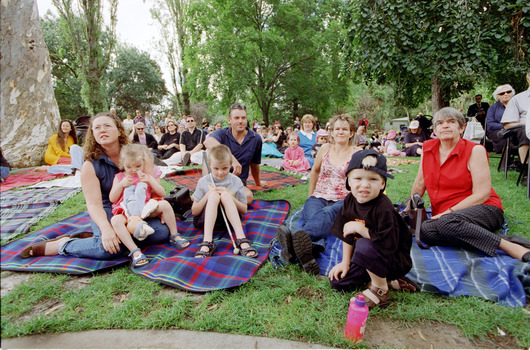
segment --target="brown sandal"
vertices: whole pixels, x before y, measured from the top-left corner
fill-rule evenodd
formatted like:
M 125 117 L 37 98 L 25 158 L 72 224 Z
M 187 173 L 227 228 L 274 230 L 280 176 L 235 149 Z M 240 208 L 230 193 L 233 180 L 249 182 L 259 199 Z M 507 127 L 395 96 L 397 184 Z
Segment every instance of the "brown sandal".
M 371 309 L 376 306 L 383 308 L 387 307 L 391 303 L 388 301 L 390 294 L 390 289 L 385 292 L 385 291 L 379 288 L 374 286 L 370 283 L 368 287 L 365 291 L 355 294 L 354 298 L 361 294 L 363 294 L 365 298 L 366 304 L 369 309 Z
M 62 235 L 58 237 L 57 238 L 40 242 L 31 245 L 22 250 L 20 254 L 22 258 L 27 258 L 39 256 L 44 256 L 45 252 L 46 244 L 65 238 L 70 238 L 70 235 Z
M 406 277 L 404 277 L 388 282 L 388 284 L 389 288 L 406 292 L 416 292 L 421 290 L 421 288 L 417 283 Z

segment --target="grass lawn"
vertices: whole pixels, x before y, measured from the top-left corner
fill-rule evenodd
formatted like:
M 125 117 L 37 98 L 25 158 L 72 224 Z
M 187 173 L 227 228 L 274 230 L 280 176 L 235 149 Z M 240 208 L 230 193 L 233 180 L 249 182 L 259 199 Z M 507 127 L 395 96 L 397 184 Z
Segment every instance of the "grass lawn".
M 310 276 L 294 265 L 277 272 L 268 261 L 248 283 L 233 290 L 223 290 L 204 294 L 174 293 L 172 289 L 133 274 L 126 267 L 95 274 L 85 279 L 81 288 L 72 288 L 70 282 L 74 277 L 67 275 L 42 273 L 31 274 L 29 281 L 18 286 L 1 299 L 1 324 L 2 338 L 41 333 L 56 333 L 100 329 L 181 329 L 273 337 L 318 343 L 328 346 L 348 348 L 368 346 L 347 342 L 343 334 L 350 295 L 343 295 L 333 291 L 327 281 Z M 391 305 L 383 310 L 376 309 L 370 312 L 368 327 L 375 320 L 391 321 L 412 328 L 418 324 L 441 322 L 457 326 L 467 337 L 477 340 L 496 336 L 499 328 L 513 338 L 519 347 L 526 348 L 530 347 L 530 308 L 514 309 L 472 297 L 445 298 L 438 295 L 422 293 L 408 294 L 394 292 L 391 296 Z M 496 173 L 497 158 L 491 160 L 492 183 L 503 202 L 506 216 L 510 219 L 510 232 L 530 238 L 530 200 L 525 197 L 525 188 L 515 186 L 515 173 L 510 171 L 508 180 L 504 180 L 503 173 Z M 401 202 L 409 193 L 418 165 L 400 165 L 409 172 L 396 174 L 394 180 L 389 180 L 387 191 L 392 202 Z M 85 210 L 83 197 L 81 193 L 60 206 L 54 213 L 33 227 L 32 232 Z M 308 184 L 285 189 L 255 194 L 258 199 L 289 199 L 292 211 L 300 207 L 307 197 Z M 172 184 L 164 183 L 166 190 L 172 189 Z

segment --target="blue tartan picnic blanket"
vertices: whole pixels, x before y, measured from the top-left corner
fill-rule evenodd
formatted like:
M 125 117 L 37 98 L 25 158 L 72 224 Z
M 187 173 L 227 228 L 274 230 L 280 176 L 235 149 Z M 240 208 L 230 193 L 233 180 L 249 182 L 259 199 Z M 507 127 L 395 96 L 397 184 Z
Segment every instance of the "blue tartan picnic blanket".
M 530 264 L 511 258 L 499 249 L 496 256 L 488 257 L 481 253 L 457 248 L 436 246 L 425 250 L 419 248 L 414 239 L 411 251 L 413 267 L 407 276 L 419 284 L 424 292 L 436 293 L 446 297 L 465 296 L 474 296 L 512 307 L 525 307 L 527 298 L 530 294 Z M 320 268 L 320 274 L 327 275 L 333 266 L 341 261 L 342 253 L 342 241 L 330 233 L 326 239 L 326 249 L 316 260 Z M 284 223 L 294 232 L 302 227 L 302 207 L 296 211 Z M 283 249 L 276 240 L 272 244 L 270 258 L 275 266 L 286 264 L 278 253 Z
M 194 257 L 195 253 L 199 248 L 198 244 L 202 242 L 204 232 L 194 227 L 192 223 L 192 217 L 178 223 L 178 228 L 181 235 L 191 241 L 190 247 L 180 250 L 167 246 L 151 246 L 144 251 L 151 263 L 139 269 L 132 269 L 134 273 L 155 281 L 177 288 L 194 292 L 203 292 L 236 287 L 247 282 L 266 261 L 272 240 L 279 225 L 288 215 L 290 206 L 288 201 L 282 200 L 267 201 L 262 200 L 255 200 L 249 205 L 249 209 L 242 219 L 245 236 L 252 241 L 252 246 L 260 253 L 258 258 L 250 258 L 239 255 L 234 255 L 233 248 L 228 233 L 224 231 L 214 231 L 214 239 L 218 249 L 212 257 L 203 259 Z
M 19 254 L 24 248 L 31 244 L 46 240 L 53 239 L 61 235 L 72 234 L 80 232 L 91 232 L 90 220 L 87 212 L 83 212 L 52 225 L 44 229 L 9 243 L 1 247 L 0 256 L 0 264 L 1 270 L 32 272 L 51 272 L 71 274 L 85 274 L 127 263 L 130 260 L 125 256 L 118 256 L 113 260 L 99 260 L 56 255 L 22 259 Z
M 202 292 L 235 287 L 247 282 L 266 261 L 272 239 L 279 224 L 287 217 L 290 206 L 288 202 L 283 200 L 268 201 L 255 199 L 249 207 L 249 211 L 243 217 L 244 232 L 260 255 L 257 259 L 235 255 L 227 232 L 215 231 L 214 236 L 218 249 L 212 258 L 202 259 L 193 257 L 203 237 L 202 231 L 192 226 L 193 217 L 177 222 L 178 229 L 182 236 L 190 240 L 192 245 L 182 251 L 172 247 L 169 243 L 147 247 L 143 251 L 150 260 L 150 264 L 138 269 L 131 269 L 134 273 L 152 280 L 178 288 L 196 292 Z M 0 270 L 22 271 L 52 272 L 74 274 L 85 274 L 129 263 L 130 259 L 123 254 L 112 260 L 83 259 L 60 255 L 22 259 L 18 253 L 33 242 L 52 239 L 64 234 L 91 232 L 88 213 L 84 212 L 57 223 L 47 228 L 1 247 Z
M 38 188 L 27 188 L 15 190 L 8 190 L 0 193 L 0 236 L 1 240 L 8 240 L 20 234 L 26 233 L 30 228 L 34 224 L 54 211 L 58 205 L 78 193 L 80 189 L 53 187 L 55 188 Z

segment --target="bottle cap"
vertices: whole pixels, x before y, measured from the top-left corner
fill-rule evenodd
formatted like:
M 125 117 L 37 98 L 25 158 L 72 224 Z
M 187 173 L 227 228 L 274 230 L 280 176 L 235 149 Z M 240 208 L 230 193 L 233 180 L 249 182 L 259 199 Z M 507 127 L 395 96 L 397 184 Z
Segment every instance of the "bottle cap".
M 366 302 L 365 303 L 365 298 L 363 294 L 360 294 L 360 295 L 356 297 L 355 302 L 356 305 L 360 307 L 361 307 L 365 306 Z

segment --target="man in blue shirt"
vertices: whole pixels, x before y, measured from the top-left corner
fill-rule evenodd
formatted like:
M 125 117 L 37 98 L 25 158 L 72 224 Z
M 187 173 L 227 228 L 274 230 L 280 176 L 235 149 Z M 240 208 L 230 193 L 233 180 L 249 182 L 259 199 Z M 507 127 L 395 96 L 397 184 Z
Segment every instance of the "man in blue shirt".
M 217 130 L 210 135 L 204 142 L 205 147 L 208 149 L 219 144 L 224 144 L 231 150 L 233 161 L 232 165 L 233 169 L 233 174 L 239 176 L 245 186 L 245 192 L 247 199 L 247 203 L 251 203 L 253 199 L 253 194 L 247 186 L 247 180 L 250 170 L 256 186 L 262 186 L 260 179 L 260 169 L 262 145 L 261 137 L 248 127 L 246 107 L 241 104 L 233 104 L 229 110 L 228 122 L 231 127 Z

